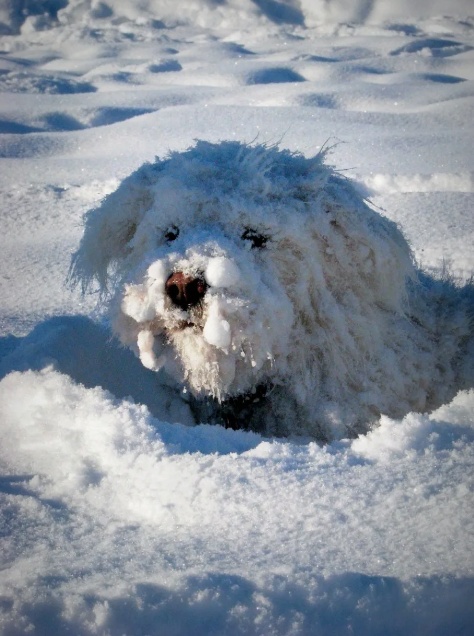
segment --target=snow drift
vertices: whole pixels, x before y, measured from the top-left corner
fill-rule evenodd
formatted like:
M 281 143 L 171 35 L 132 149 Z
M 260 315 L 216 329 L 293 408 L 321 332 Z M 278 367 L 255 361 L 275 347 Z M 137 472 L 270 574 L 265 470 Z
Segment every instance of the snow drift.
M 4 543 L 0 623 L 5 634 L 139 634 L 271 634 L 429 634 L 440 636 L 452 631 L 468 635 L 474 619 L 472 604 L 472 466 L 474 394 L 464 394 L 430 417 L 413 414 L 402 421 L 384 420 L 380 428 L 361 439 L 325 447 L 264 440 L 258 435 L 211 426 L 190 427 L 153 420 L 145 408 L 117 399 L 100 389 L 85 389 L 59 373 L 49 369 L 11 374 L 0 383 L 2 442 L 0 447 L 3 528 L 11 539 Z
M 149 23 L 156 27 L 167 25 L 185 24 L 208 28 L 217 27 L 226 28 L 247 27 L 258 22 L 261 26 L 276 25 L 305 26 L 309 27 L 330 23 L 379 23 L 385 20 L 398 20 L 409 14 L 412 18 L 428 18 L 434 15 L 441 15 L 446 12 L 446 0 L 418 0 L 415 4 L 406 0 L 396 3 L 367 0 L 315 0 L 226 0 L 218 2 L 214 0 L 187 0 L 180 2 L 178 11 L 173 0 L 143 0 L 138 3 L 131 0 L 116 0 L 107 2 L 102 0 L 4 0 L 0 13 L 0 23 L 1 31 L 7 34 L 54 28 L 61 24 L 91 24 L 100 25 L 110 21 L 120 25 L 125 19 L 132 22 Z M 449 3 L 449 15 L 468 15 L 471 8 L 469 0 L 456 0 Z

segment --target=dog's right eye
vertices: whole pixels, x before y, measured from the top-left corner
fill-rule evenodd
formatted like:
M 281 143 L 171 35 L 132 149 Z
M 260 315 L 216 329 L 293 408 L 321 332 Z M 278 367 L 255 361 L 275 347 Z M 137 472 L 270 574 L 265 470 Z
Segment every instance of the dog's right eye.
M 179 234 L 179 229 L 177 226 L 173 225 L 168 228 L 164 233 L 164 237 L 166 241 L 166 242 L 170 243 L 174 241 L 178 238 Z

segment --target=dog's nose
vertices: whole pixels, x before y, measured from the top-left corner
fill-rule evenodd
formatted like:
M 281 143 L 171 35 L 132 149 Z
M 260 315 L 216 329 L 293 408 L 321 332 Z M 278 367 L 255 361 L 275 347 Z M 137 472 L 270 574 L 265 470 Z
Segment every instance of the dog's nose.
M 204 296 L 208 287 L 204 279 L 199 277 L 188 276 L 181 272 L 175 272 L 169 276 L 165 284 L 165 290 L 167 295 L 175 305 L 184 310 L 197 305 Z

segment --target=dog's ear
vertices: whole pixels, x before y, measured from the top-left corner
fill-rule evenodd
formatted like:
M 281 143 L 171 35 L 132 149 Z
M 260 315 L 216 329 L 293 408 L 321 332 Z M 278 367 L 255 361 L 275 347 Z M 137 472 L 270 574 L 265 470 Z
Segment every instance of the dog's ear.
M 107 196 L 99 206 L 89 211 L 85 216 L 84 233 L 79 248 L 72 258 L 68 279 L 72 285 L 81 284 L 84 293 L 94 281 L 98 282 L 101 295 L 107 293 L 110 279 L 120 268 L 120 263 L 129 253 L 130 245 L 137 228 L 147 210 L 152 206 L 154 199 L 151 185 L 156 179 L 150 164 L 146 164 L 124 180 L 116 191 Z

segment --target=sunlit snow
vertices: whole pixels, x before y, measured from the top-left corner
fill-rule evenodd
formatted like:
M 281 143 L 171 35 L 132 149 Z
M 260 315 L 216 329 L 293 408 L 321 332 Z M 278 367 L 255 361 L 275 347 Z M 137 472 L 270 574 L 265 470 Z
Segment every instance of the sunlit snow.
M 464 392 L 432 414 L 411 413 L 402 420 L 382 419 L 379 427 L 361 438 L 320 445 L 307 439 L 271 439 L 209 425 L 193 426 L 188 405 L 158 371 L 166 361 L 147 330 L 137 334 L 138 358 L 112 340 L 94 295 L 65 285 L 71 255 L 80 242 L 83 215 L 143 162 L 190 147 L 196 139 L 275 143 L 310 156 L 330 145 L 332 164 L 357 180 L 379 209 L 402 227 L 421 266 L 435 274 L 447 266 L 452 275 L 467 281 L 474 269 L 473 177 L 474 173 L 474 13 L 470 0 L 358 1 L 264 0 L 109 1 L 54 0 L 31 3 L 9 0 L 0 5 L 0 184 L 2 231 L 0 237 L 0 497 L 0 631 L 5 634 L 198 635 L 464 634 L 474 632 L 474 392 Z M 138 318 L 161 302 L 165 272 L 151 264 L 143 289 L 124 298 L 124 313 Z M 208 342 L 224 350 L 229 346 L 229 321 L 217 294 L 203 333 Z M 245 275 L 232 260 L 215 256 L 205 270 L 205 279 L 215 287 L 241 284 Z

